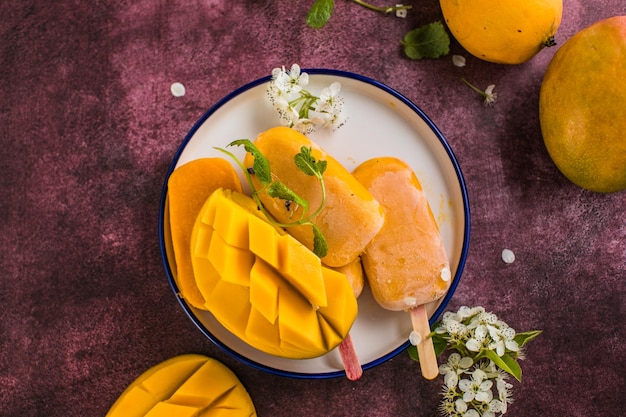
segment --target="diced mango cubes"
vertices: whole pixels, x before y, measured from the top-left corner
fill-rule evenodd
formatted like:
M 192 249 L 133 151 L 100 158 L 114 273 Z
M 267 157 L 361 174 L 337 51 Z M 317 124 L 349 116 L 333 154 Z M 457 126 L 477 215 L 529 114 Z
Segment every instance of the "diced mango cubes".
M 323 266 L 319 258 L 290 235 L 270 224 L 259 210 L 251 198 L 235 191 L 218 189 L 207 200 L 196 219 L 191 237 L 192 266 L 197 286 L 206 302 L 205 306 L 225 328 L 250 345 L 266 353 L 287 358 L 309 358 L 323 355 L 338 345 L 346 336 L 357 316 L 357 303 L 349 283 L 344 275 Z
M 220 362 L 202 355 L 188 354 L 169 359 L 149 369 L 136 379 L 121 395 L 108 412 L 106 417 L 169 417 L 173 416 L 190 417 L 205 417 L 221 415 L 236 417 L 256 417 L 256 413 L 254 405 L 246 390 L 233 372 Z

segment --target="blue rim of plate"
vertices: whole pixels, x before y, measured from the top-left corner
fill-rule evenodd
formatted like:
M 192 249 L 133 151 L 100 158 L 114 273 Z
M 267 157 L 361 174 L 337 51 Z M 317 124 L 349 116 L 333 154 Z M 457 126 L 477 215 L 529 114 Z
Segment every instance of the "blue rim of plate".
M 172 274 L 167 257 L 165 242 L 164 218 L 168 179 L 174 170 L 183 150 L 199 128 L 209 117 L 229 101 L 247 91 L 259 85 L 270 81 L 272 76 L 266 76 L 244 85 L 225 96 L 209 109 L 194 125 L 185 137 L 178 149 L 168 169 L 162 190 L 160 202 L 158 225 L 159 243 L 163 265 L 169 282 L 182 308 L 192 321 L 209 340 L 230 356 L 252 367 L 275 375 L 303 379 L 325 379 L 341 377 L 345 377 L 345 371 L 339 371 L 320 373 L 305 373 L 286 371 L 261 364 L 242 355 L 226 345 L 211 333 L 195 315 L 189 305 L 178 295 L 179 291 Z M 447 293 L 429 320 L 431 327 L 443 312 L 453 295 L 460 280 L 466 261 L 469 247 L 470 231 L 470 212 L 468 195 L 463 175 L 455 155 L 441 132 L 424 112 L 410 100 L 395 90 L 373 79 L 354 73 L 340 70 L 316 68 L 318 69 L 301 69 L 311 75 L 328 75 L 349 78 L 369 84 L 382 90 L 398 99 L 416 113 L 436 135 L 447 154 L 453 166 L 458 180 L 463 201 L 463 208 L 465 219 L 461 257 L 452 283 Z M 403 344 L 377 359 L 362 365 L 364 371 L 387 361 L 405 350 L 411 345 L 408 340 Z

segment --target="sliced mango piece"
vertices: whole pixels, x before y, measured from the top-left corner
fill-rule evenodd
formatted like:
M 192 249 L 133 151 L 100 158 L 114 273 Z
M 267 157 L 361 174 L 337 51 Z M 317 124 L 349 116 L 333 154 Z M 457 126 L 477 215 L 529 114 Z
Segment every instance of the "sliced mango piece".
M 257 258 L 250 272 L 250 302 L 256 309 L 270 324 L 274 324 L 278 315 L 278 300 L 279 288 L 281 285 L 281 277 L 272 267 L 260 258 Z
M 297 240 L 285 235 L 279 241 L 279 250 L 281 254 L 279 257 L 279 264 L 275 266 L 279 268 L 284 277 L 315 306 L 326 306 L 328 301 L 324 289 L 324 281 L 322 275 L 321 261 L 315 254 L 306 248 Z M 303 280 L 302 277 L 308 277 Z
M 249 286 L 250 276 L 250 271 L 254 262 L 254 255 L 247 249 L 242 249 L 235 246 L 230 246 L 215 230 L 212 234 L 208 254 L 208 258 L 218 273 L 225 281 L 244 286 Z
M 308 358 L 323 355 L 338 345 L 348 333 L 357 315 L 356 299 L 345 276 L 322 265 L 320 259 L 290 235 L 268 223 L 251 198 L 232 190 L 218 189 L 209 197 L 197 217 L 190 240 L 194 274 L 206 302 L 205 306 L 224 327 L 248 344 L 266 353 L 287 358 Z M 220 219 L 230 219 L 230 225 L 215 224 Z M 248 246 L 244 249 L 238 246 L 245 240 Z M 228 242 L 223 238 L 222 233 L 227 234 Z
M 197 308 L 203 308 L 204 300 L 195 284 L 193 272 L 189 242 L 196 217 L 204 203 L 212 192 L 219 188 L 226 188 L 241 192 L 242 188 L 240 180 L 232 165 L 226 160 L 222 158 L 200 158 L 187 163 L 174 170 L 168 180 L 167 202 L 168 206 L 166 211 L 169 215 L 169 223 L 166 229 L 170 228 L 174 258 L 171 262 L 172 272 L 181 296 L 191 305 Z
M 217 360 L 202 355 L 188 354 L 169 359 L 147 370 L 127 387 L 108 412 L 105 417 L 169 417 L 173 416 L 192 417 L 212 417 L 218 415 L 226 415 L 234 417 L 253 417 L 257 415 L 250 396 L 233 372 Z

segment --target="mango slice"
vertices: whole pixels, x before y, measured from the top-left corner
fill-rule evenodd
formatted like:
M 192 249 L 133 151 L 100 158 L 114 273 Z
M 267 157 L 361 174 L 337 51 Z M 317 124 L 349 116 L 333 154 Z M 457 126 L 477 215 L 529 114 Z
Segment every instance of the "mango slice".
M 231 190 L 217 189 L 207 200 L 197 217 L 190 240 L 193 270 L 197 285 L 205 301 L 204 308 L 210 311 L 223 326 L 246 343 L 266 353 L 286 358 L 309 358 L 323 355 L 341 343 L 348 333 L 357 315 L 357 303 L 349 283 L 344 274 L 323 266 L 319 258 L 293 237 L 268 223 L 252 198 Z
M 241 192 L 242 188 L 238 175 L 231 164 L 223 158 L 200 158 L 187 163 L 174 170 L 168 180 L 167 200 L 169 216 L 169 225 L 171 234 L 174 259 L 169 262 L 181 296 L 191 305 L 197 308 L 203 308 L 205 301 L 196 286 L 192 268 L 189 243 L 193 225 L 199 211 L 210 194 L 218 188 L 226 188 Z
M 125 390 L 107 413 L 105 417 L 210 417 L 222 415 L 233 417 L 253 417 L 257 415 L 252 401 L 248 393 L 233 372 L 217 360 L 196 354 L 186 354 L 169 359 L 149 369 L 140 376 Z

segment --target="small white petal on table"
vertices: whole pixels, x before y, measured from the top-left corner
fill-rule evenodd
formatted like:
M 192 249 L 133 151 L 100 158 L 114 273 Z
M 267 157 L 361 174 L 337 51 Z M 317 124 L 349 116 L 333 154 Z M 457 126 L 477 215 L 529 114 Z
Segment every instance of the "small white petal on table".
M 186 91 L 186 90 L 183 84 L 179 82 L 176 82 L 172 84 L 170 89 L 173 96 L 176 97 L 181 97 L 185 95 Z
M 515 255 L 512 251 L 508 249 L 504 249 L 502 252 L 502 259 L 505 263 L 510 264 L 514 262 L 515 260 Z

